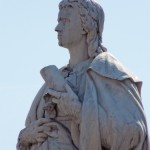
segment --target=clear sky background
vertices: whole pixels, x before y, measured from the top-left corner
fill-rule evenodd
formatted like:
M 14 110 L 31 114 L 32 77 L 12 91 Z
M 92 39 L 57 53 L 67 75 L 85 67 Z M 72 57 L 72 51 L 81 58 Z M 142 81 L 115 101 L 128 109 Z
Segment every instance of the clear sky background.
M 0 150 L 15 150 L 15 148 L 19 131 L 24 127 L 24 122 L 33 99 L 43 83 L 43 80 L 39 73 L 41 68 L 48 65 L 55 64 L 58 68 L 68 63 L 69 57 L 67 50 L 59 47 L 57 43 L 57 35 L 54 30 L 57 23 L 58 4 L 61 0 L 0 0 L 0 135 Z M 150 4 L 150 0 L 112 0 L 114 1 L 106 0 L 98 0 L 104 9 L 106 18 L 105 21 L 105 26 L 103 34 L 103 43 L 108 49 L 108 51 L 115 55 L 117 58 L 143 81 L 142 95 L 142 99 L 149 127 L 150 127 L 150 72 Z

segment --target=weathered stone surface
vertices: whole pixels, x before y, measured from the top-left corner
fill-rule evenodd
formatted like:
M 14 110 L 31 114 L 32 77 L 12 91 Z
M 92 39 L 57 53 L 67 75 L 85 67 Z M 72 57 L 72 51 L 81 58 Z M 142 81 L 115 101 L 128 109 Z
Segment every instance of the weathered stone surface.
M 58 34 L 58 43 L 59 45 L 68 49 L 70 56 L 69 64 L 61 69 L 51 65 L 42 69 L 41 74 L 45 82 L 44 84 L 37 94 L 32 104 L 26 120 L 26 126 L 20 133 L 18 139 L 17 150 L 149 150 L 147 124 L 145 118 L 140 94 L 141 88 L 141 81 L 126 68 L 111 54 L 107 50 L 102 44 L 102 35 L 104 20 L 104 14 L 103 10 L 99 4 L 93 0 L 61 0 L 59 7 L 58 24 L 55 29 Z

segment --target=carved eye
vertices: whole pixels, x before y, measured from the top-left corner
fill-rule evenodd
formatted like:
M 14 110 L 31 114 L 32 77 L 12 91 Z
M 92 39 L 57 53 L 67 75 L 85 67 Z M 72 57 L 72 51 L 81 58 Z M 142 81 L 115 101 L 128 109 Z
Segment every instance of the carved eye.
M 63 19 L 62 20 L 63 24 L 69 23 L 71 21 L 69 19 L 65 18 Z
M 73 8 L 73 6 L 71 5 L 69 5 L 66 7 Z

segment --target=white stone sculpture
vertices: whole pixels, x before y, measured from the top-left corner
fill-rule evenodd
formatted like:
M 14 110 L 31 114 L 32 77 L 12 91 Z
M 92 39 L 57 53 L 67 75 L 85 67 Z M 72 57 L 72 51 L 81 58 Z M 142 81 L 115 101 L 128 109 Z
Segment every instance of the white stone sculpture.
M 58 24 L 55 29 L 58 34 L 58 39 L 59 45 L 68 49 L 70 56 L 69 64 L 59 69 L 54 66 L 48 66 L 40 71 L 45 83 L 36 96 L 32 104 L 26 120 L 25 127 L 20 133 L 18 139 L 17 150 L 149 150 L 147 125 L 142 105 L 140 92 L 141 90 L 141 81 L 124 67 L 113 55 L 108 52 L 106 48 L 102 45 L 102 36 L 104 20 L 104 14 L 103 10 L 99 4 L 93 0 L 61 0 L 59 7 Z

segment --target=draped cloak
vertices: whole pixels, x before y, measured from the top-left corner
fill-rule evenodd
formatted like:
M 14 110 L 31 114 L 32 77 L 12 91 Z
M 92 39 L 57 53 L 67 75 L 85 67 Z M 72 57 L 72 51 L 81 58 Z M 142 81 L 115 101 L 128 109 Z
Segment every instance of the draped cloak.
M 103 52 L 94 58 L 92 62 L 86 71 L 85 76 L 86 79 L 84 93 L 84 97 L 82 101 L 82 108 L 80 113 L 79 132 L 79 150 L 103 150 L 102 144 L 106 148 L 111 147 L 111 150 L 128 150 L 131 145 L 138 145 L 137 150 L 149 150 L 147 125 L 141 100 L 140 92 L 141 88 L 141 81 L 135 76 L 131 73 L 113 56 L 107 52 Z M 45 89 L 46 91 L 47 86 L 45 83 L 36 96 L 32 104 L 26 120 L 26 127 L 32 122 L 38 119 L 43 117 L 43 107 L 44 103 L 43 96 Z

